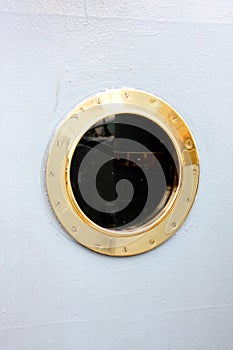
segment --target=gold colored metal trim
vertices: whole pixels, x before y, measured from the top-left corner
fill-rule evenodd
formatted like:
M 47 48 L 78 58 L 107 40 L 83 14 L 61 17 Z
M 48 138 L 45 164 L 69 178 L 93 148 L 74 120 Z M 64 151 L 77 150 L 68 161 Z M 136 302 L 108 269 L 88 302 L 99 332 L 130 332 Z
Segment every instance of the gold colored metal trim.
M 55 215 L 62 226 L 76 241 L 88 248 L 102 254 L 114 256 L 129 256 L 139 254 L 153 249 L 161 244 L 173 235 L 179 228 L 187 216 L 193 204 L 197 192 L 199 177 L 199 162 L 197 148 L 193 137 L 188 127 L 180 115 L 164 101 L 158 97 L 146 92 L 129 88 L 106 90 L 83 101 L 67 115 L 58 128 L 50 145 L 46 167 L 46 182 L 48 196 Z M 135 230 L 118 232 L 100 227 L 90 220 L 82 211 L 74 198 L 71 187 L 69 174 L 71 161 L 74 151 L 80 139 L 87 130 L 98 121 L 111 115 L 120 113 L 135 113 L 146 117 L 161 126 L 166 132 L 174 144 L 179 161 L 179 184 L 177 190 L 159 215 L 146 225 Z

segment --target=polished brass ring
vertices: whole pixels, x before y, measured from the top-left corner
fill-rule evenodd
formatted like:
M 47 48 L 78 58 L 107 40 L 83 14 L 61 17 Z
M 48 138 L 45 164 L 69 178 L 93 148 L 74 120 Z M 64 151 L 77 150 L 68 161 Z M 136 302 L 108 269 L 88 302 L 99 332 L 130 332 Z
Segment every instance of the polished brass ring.
M 173 235 L 179 228 L 187 216 L 193 204 L 197 191 L 199 179 L 199 162 L 197 148 L 193 137 L 187 125 L 177 111 L 157 96 L 143 91 L 130 88 L 108 90 L 95 95 L 78 104 L 64 119 L 57 129 L 50 145 L 46 167 L 46 188 L 51 206 L 60 224 L 77 242 L 90 249 L 102 254 L 114 256 L 129 256 L 139 254 L 153 249 L 161 244 Z M 70 182 L 70 165 L 74 151 L 80 139 L 89 128 L 102 119 L 114 114 L 128 112 L 144 116 L 160 126 L 170 138 L 176 150 L 179 163 L 179 185 L 162 212 L 147 224 L 134 230 L 118 232 L 104 228 L 96 224 L 81 211 L 74 197 Z

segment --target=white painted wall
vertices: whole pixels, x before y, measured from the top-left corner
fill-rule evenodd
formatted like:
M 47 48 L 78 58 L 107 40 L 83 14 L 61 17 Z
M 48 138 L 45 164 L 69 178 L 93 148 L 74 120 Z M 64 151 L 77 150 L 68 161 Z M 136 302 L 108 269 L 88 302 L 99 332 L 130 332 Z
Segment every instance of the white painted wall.
M 232 246 L 233 220 L 232 152 L 233 146 L 233 68 L 233 3 L 229 0 L 184 1 L 158 0 L 152 2 L 143 0 L 87 0 L 83 1 L 41 0 L 2 0 L 0 4 L 0 31 L 1 43 L 0 66 L 1 71 L 0 110 L 1 204 L 0 228 L 0 350 L 81 350 L 108 349 L 209 350 L 232 350 L 233 276 Z M 53 129 L 68 110 L 84 97 L 105 88 L 126 86 L 150 90 L 168 101 L 185 117 L 198 143 L 201 163 L 201 180 L 197 199 L 189 217 L 176 236 L 153 252 L 130 258 L 111 258 L 92 253 L 59 233 L 46 214 L 40 194 L 40 169 L 42 156 Z

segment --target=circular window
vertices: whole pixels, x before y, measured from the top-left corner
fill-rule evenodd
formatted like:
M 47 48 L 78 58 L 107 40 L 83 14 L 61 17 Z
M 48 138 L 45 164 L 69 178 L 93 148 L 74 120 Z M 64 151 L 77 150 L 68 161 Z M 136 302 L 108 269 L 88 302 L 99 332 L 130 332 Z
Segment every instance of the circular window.
M 113 229 L 118 231 L 131 230 L 138 228 L 146 224 L 163 210 L 176 192 L 178 185 L 178 157 L 174 146 L 171 140 L 164 130 L 157 124 L 149 119 L 140 115 L 123 113 L 114 115 L 101 120 L 90 128 L 79 141 L 72 157 L 70 171 L 70 179 L 73 195 L 78 206 L 89 219 L 101 227 Z
M 186 217 L 193 203 L 197 189 L 199 174 L 199 161 L 194 139 L 182 118 L 173 108 L 159 98 L 143 91 L 128 89 L 114 89 L 96 95 L 79 104 L 64 120 L 58 129 L 51 144 L 47 159 L 46 174 L 47 193 L 52 207 L 59 222 L 72 237 L 85 246 L 100 253 L 115 256 L 135 255 L 155 248 L 174 234 Z

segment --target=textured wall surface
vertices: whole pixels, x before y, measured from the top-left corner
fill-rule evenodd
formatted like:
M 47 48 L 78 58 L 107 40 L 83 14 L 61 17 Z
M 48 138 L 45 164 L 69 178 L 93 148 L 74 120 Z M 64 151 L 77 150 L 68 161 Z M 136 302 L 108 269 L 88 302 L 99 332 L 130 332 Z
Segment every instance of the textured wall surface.
M 1 43 L 0 66 L 0 155 L 1 159 L 0 272 L 0 350 L 76 350 L 112 349 L 207 350 L 232 349 L 233 277 L 232 241 L 233 227 L 233 188 L 232 184 L 233 162 L 233 67 L 233 6 L 230 0 L 185 1 L 105 0 L 64 1 L 60 0 L 14 0 L 10 1 L 2 0 L 0 4 L 0 33 Z M 150 253 L 130 258 L 111 258 L 92 253 L 59 233 L 45 212 L 40 191 L 40 176 L 41 160 L 52 131 L 62 117 L 82 98 L 102 89 L 121 86 L 130 86 L 151 91 L 165 99 L 180 112 L 188 123 L 197 141 L 201 164 L 201 176 L 198 196 L 189 217 L 177 234 L 166 243 Z

